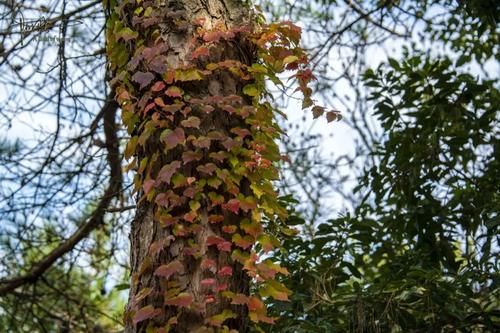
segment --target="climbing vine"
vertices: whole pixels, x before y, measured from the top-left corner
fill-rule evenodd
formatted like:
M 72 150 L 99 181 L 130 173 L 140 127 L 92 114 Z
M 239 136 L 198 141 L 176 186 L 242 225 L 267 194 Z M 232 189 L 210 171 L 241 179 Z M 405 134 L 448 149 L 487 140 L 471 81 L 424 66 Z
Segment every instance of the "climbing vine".
M 292 235 L 296 232 L 285 225 L 286 211 L 279 203 L 271 181 L 278 179 L 277 166 L 281 158 L 276 142 L 282 132 L 275 122 L 275 115 L 280 114 L 267 99 L 266 79 L 279 86 L 284 85 L 279 76 L 284 73 L 295 79 L 303 98 L 303 109 L 311 108 L 315 118 L 325 114 L 329 122 L 339 117 L 336 111 L 327 111 L 313 102 L 309 85 L 314 78 L 307 66 L 307 56 L 299 45 L 301 29 L 290 22 L 270 24 L 255 23 L 232 27 L 209 23 L 205 17 L 195 17 L 192 22 L 186 21 L 181 12 L 169 9 L 157 1 L 129 1 L 109 4 L 110 16 L 107 23 L 107 53 L 113 77 L 111 83 L 122 111 L 123 122 L 130 135 L 124 157 L 130 161 L 126 169 L 135 171 L 134 185 L 140 201 L 154 205 L 154 221 L 170 231 L 169 236 L 152 244 L 139 270 L 132 278 L 132 283 L 137 284 L 141 275 L 148 271 L 163 282 L 163 305 L 145 304 L 144 300 L 154 291 L 145 287 L 133 297 L 133 307 L 125 314 L 125 319 L 160 332 L 167 332 L 175 326 L 178 318 L 174 315 L 160 325 L 153 319 L 165 313 L 167 308 L 188 308 L 203 312 L 205 305 L 216 302 L 246 306 L 249 318 L 255 323 L 273 323 L 275 319 L 268 316 L 263 300 L 269 297 L 286 302 L 291 292 L 276 278 L 288 271 L 269 259 L 264 259 L 266 253 L 279 247 L 281 235 Z M 182 64 L 169 61 L 169 42 L 165 37 L 165 20 L 178 32 L 190 31 L 192 37 L 188 47 L 189 53 Z M 182 289 L 181 274 L 191 268 L 190 262 L 195 262 L 202 268 L 204 297 L 201 301 Z M 256 286 L 246 294 L 235 292 L 226 281 L 233 273 L 233 263 L 239 264 Z M 156 264 L 153 258 L 166 247 L 180 239 L 185 246 L 182 254 L 167 263 Z M 206 319 L 205 327 L 229 332 L 225 322 L 238 315 L 229 308 Z M 211 85 L 222 78 L 236 83 L 237 93 L 221 95 L 211 93 Z M 201 244 L 198 235 L 202 225 L 209 225 L 212 232 Z M 226 52 L 235 45 L 245 50 L 239 54 L 251 54 L 250 60 Z M 229 264 L 221 265 L 216 259 L 217 253 L 227 253 Z M 223 128 L 211 125 L 223 118 Z

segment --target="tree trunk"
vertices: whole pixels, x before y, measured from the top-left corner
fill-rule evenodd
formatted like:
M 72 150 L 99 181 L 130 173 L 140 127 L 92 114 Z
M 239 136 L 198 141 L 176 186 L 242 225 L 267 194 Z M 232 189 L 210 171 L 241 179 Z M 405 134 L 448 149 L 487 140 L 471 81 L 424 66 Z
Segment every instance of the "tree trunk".
M 165 131 L 148 131 L 147 120 L 164 113 L 154 111 L 161 108 L 162 101 L 149 108 L 150 102 L 157 94 L 145 89 L 162 76 L 166 90 L 173 82 L 160 71 L 172 73 L 171 69 L 182 69 L 176 74 L 176 86 L 182 89 L 182 94 L 192 101 L 199 100 L 206 101 L 207 97 L 241 96 L 240 105 L 252 105 L 252 99 L 242 94 L 243 85 L 248 84 L 225 69 L 197 80 L 182 76 L 195 73 L 185 69 L 187 64 L 196 64 L 198 68 L 204 68 L 206 63 L 218 63 L 225 60 L 234 60 L 250 65 L 255 59 L 254 48 L 242 38 L 221 39 L 218 47 L 211 47 L 209 56 L 193 59 L 194 38 L 197 33 L 195 21 L 204 29 L 227 31 L 250 23 L 250 9 L 239 0 L 166 0 L 160 2 L 144 1 L 138 5 L 136 1 L 119 1 L 115 14 L 121 23 L 113 32 L 120 43 L 128 45 L 129 61 L 121 66 L 115 63 L 112 68 L 115 72 L 114 84 L 123 109 L 125 119 L 132 109 L 141 115 L 130 131 L 138 147 L 134 150 L 138 171 L 136 182 L 139 188 L 136 218 L 133 222 L 130 239 L 132 281 L 125 319 L 127 332 L 146 332 L 148 327 L 161 332 L 213 332 L 224 325 L 240 332 L 247 332 L 248 311 L 245 305 L 233 305 L 217 291 L 226 291 L 248 295 L 249 279 L 241 264 L 232 260 L 228 247 L 231 234 L 223 231 L 224 227 L 238 226 L 242 219 L 249 217 L 250 212 L 216 207 L 206 194 L 212 188 L 208 185 L 196 187 L 202 190 L 202 195 L 191 193 L 200 182 L 217 181 L 212 174 L 231 167 L 228 161 L 211 158 L 211 153 L 227 152 L 233 141 L 223 141 L 220 137 L 235 137 L 229 130 L 236 128 L 250 128 L 241 117 L 232 116 L 216 107 L 210 112 L 199 111 L 201 106 L 210 111 L 206 104 L 194 105 L 185 113 L 178 112 L 156 121 L 170 124 Z M 250 195 L 249 180 L 242 176 L 231 190 L 246 196 Z M 222 195 L 226 204 L 230 197 L 228 186 L 213 184 L 215 195 Z M 175 105 L 176 91 L 160 96 L 166 105 Z M 131 75 L 130 83 L 120 79 L 120 72 L 124 67 Z M 134 76 L 133 73 L 154 73 L 155 80 Z M 182 133 L 175 132 L 182 120 L 186 122 Z M 124 86 L 136 87 L 123 96 Z M 168 142 L 171 134 L 176 141 L 175 133 L 180 144 Z M 224 316 L 224 310 L 231 310 L 235 315 Z M 217 171 L 203 169 L 212 167 L 211 163 L 217 166 Z M 205 144 L 198 138 L 213 138 Z M 122 29 L 126 21 L 132 31 Z M 186 152 L 196 155 L 191 162 Z M 134 100 L 134 104 L 125 104 L 122 100 Z M 214 316 L 223 314 L 222 323 Z M 183 175 L 178 177 L 179 185 L 173 180 L 178 174 Z M 189 216 L 195 211 L 194 224 Z M 150 48 L 148 53 L 142 46 Z

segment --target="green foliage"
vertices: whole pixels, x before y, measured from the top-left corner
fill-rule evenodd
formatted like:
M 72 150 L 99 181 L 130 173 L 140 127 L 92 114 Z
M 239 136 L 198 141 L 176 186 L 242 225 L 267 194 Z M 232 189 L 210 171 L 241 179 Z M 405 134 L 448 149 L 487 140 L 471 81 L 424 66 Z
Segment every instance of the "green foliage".
M 111 261 L 104 259 L 106 255 L 103 250 L 109 238 L 101 231 L 95 233 L 94 238 L 96 246 L 95 252 L 91 254 L 90 263 L 85 265 L 73 263 L 55 265 L 44 274 L 36 285 L 26 287 L 0 298 L 0 329 L 8 328 L 8 332 L 79 332 L 84 333 L 118 332 L 122 329 L 121 316 L 124 305 L 124 300 L 118 289 L 108 290 L 109 279 L 108 271 Z M 13 271 L 18 264 L 24 267 L 30 267 L 52 249 L 48 247 L 35 247 L 28 244 L 21 244 L 20 257 L 9 265 Z M 58 238 L 57 231 L 49 225 L 36 237 L 40 242 L 47 240 L 47 244 L 54 244 L 54 240 Z
M 367 194 L 353 214 L 320 224 L 311 240 L 294 239 L 285 241 L 286 254 L 277 257 L 292 274 L 283 282 L 294 291 L 290 304 L 274 303 L 272 309 L 283 318 L 271 332 L 496 332 L 500 327 L 500 294 L 498 274 L 498 219 L 500 166 L 497 158 L 499 148 L 498 115 L 499 95 L 498 82 L 478 78 L 454 68 L 451 60 L 433 60 L 419 52 L 413 55 L 406 54 L 403 61 L 390 60 L 375 71 L 369 69 L 364 76 L 365 85 L 372 88 L 371 99 L 376 102 L 374 109 L 385 134 L 382 139 L 372 150 L 372 154 L 379 157 L 379 163 L 366 171 L 356 191 Z M 296 224 L 302 224 L 300 217 L 293 217 Z

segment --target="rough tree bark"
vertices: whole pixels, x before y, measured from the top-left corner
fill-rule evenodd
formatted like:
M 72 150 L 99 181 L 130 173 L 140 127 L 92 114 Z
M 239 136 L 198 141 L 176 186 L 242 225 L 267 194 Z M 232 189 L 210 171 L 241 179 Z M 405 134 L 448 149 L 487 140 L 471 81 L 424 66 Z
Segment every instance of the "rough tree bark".
M 208 318 L 226 309 L 230 309 L 239 316 L 223 323 L 230 328 L 246 333 L 248 327 L 246 306 L 232 305 L 217 296 L 214 302 L 206 303 L 207 293 L 201 281 L 209 277 L 200 267 L 200 259 L 186 254 L 187 239 L 178 237 L 173 240 L 171 228 L 165 228 L 155 214 L 155 204 L 142 199 L 138 204 L 136 216 L 132 224 L 130 239 L 132 283 L 127 308 L 130 314 L 145 305 L 152 305 L 165 310 L 161 314 L 152 319 L 156 327 L 164 326 L 172 316 L 178 315 L 177 324 L 173 326 L 171 332 L 211 332 L 206 329 L 200 330 Z M 203 27 L 209 29 L 220 26 L 227 30 L 233 27 L 247 25 L 251 21 L 250 10 L 242 1 L 232 0 L 171 0 L 164 3 L 166 17 L 158 25 L 163 34 L 160 38 L 168 42 L 168 49 L 164 53 L 167 59 L 167 68 L 177 68 L 191 62 L 189 49 L 196 27 L 189 24 L 195 19 L 205 18 Z M 230 253 L 217 251 L 206 246 L 208 236 L 215 235 L 224 236 L 220 228 L 210 224 L 202 202 L 200 230 L 196 233 L 194 241 L 200 247 L 200 253 L 203 257 L 215 260 L 217 268 L 230 265 L 234 274 L 224 277 L 230 291 L 248 294 L 249 281 L 240 264 L 231 262 Z M 200 81 L 183 84 L 184 93 L 196 98 L 202 99 L 208 96 L 220 96 L 239 95 L 244 98 L 244 104 L 252 105 L 251 99 L 242 95 L 243 83 L 228 73 L 223 72 Z M 179 274 L 180 290 L 193 296 L 193 304 L 201 304 L 200 309 L 165 306 L 164 294 L 166 289 L 165 281 L 154 274 L 156 268 L 174 261 L 180 261 L 184 269 Z M 213 130 L 229 135 L 229 128 L 248 126 L 240 119 L 233 118 L 222 112 L 214 112 L 209 114 L 196 114 L 201 120 L 200 127 L 187 134 L 204 135 Z M 216 62 L 231 59 L 250 65 L 255 56 L 250 44 L 242 40 L 228 41 L 217 50 L 211 52 L 209 62 Z M 140 160 L 162 150 L 159 146 L 163 145 L 158 135 L 147 140 L 147 148 L 142 150 L 138 157 Z M 158 157 L 159 165 L 164 165 L 180 159 L 183 149 L 174 149 Z M 128 318 L 125 332 L 145 332 L 149 322 L 135 323 Z M 203 178 L 191 165 L 185 165 L 180 169 L 184 175 Z M 224 223 L 236 224 L 244 217 L 224 212 L 225 219 Z M 248 195 L 248 183 L 243 179 L 239 184 L 241 192 Z M 220 149 L 213 144 L 204 156 Z M 140 293 L 148 290 L 147 296 L 143 298 Z M 160 170 L 151 170 L 152 175 Z M 145 41 L 146 46 L 153 41 Z M 138 199 L 144 194 L 139 192 Z M 186 25 L 178 24 L 185 21 Z M 157 250 L 160 243 L 161 249 Z

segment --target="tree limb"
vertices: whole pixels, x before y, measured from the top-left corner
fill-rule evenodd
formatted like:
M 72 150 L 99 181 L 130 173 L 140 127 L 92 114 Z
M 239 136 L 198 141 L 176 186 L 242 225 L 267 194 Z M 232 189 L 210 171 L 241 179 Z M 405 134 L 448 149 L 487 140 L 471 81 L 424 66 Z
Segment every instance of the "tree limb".
M 38 278 L 44 274 L 57 260 L 70 251 L 83 239 L 87 237 L 90 233 L 104 222 L 104 217 L 112 200 L 120 191 L 122 184 L 121 161 L 120 163 L 119 145 L 117 133 L 117 125 L 115 121 L 118 106 L 110 95 L 108 99 L 100 112 L 104 123 L 104 131 L 106 143 L 107 155 L 107 159 L 110 170 L 110 179 L 109 184 L 97 206 L 93 213 L 87 222 L 79 227 L 73 234 L 73 235 L 64 241 L 44 258 L 36 264 L 25 274 L 21 276 L 9 279 L 0 280 L 0 296 L 3 296 L 13 291 L 17 288 L 23 285 L 36 282 Z

